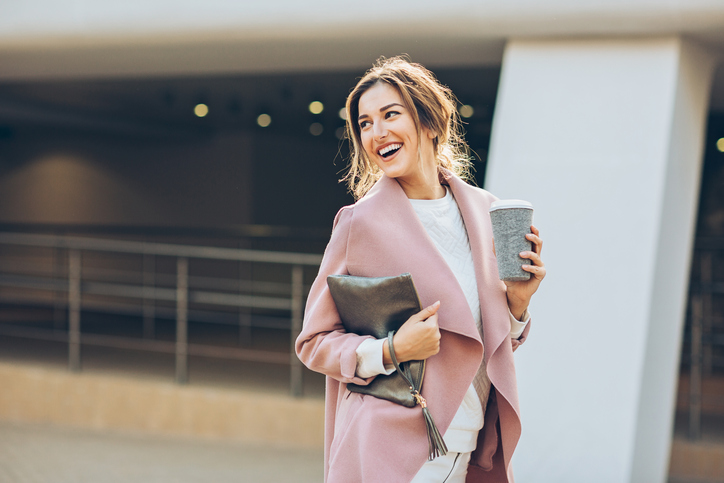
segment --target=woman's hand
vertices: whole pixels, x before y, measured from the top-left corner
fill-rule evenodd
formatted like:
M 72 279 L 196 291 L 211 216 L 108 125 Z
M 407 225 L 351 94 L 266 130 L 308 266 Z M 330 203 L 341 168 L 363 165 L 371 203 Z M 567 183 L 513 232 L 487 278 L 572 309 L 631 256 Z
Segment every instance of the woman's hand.
M 440 340 L 437 312 L 440 305 L 438 301 L 409 318 L 400 328 L 393 337 L 393 343 L 397 361 L 401 363 L 411 360 L 424 360 L 439 352 Z M 388 344 L 383 344 L 383 364 L 392 364 Z
M 525 251 L 520 253 L 521 258 L 531 259 L 532 265 L 522 265 L 523 270 L 531 273 L 532 275 L 528 281 L 505 282 L 507 289 L 507 299 L 509 308 L 513 316 L 519 320 L 527 309 L 532 296 L 537 290 L 546 273 L 545 266 L 541 259 L 542 241 L 539 236 L 539 231 L 535 226 L 531 226 L 531 233 L 526 235 L 526 239 L 532 242 L 532 251 Z

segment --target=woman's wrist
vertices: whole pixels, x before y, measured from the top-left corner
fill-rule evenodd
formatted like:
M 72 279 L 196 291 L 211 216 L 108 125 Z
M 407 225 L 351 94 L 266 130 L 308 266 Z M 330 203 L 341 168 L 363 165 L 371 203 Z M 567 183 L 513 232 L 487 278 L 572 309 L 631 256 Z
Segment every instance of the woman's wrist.
M 516 320 L 521 320 L 521 319 L 527 310 L 529 304 L 525 303 L 515 303 L 508 299 L 508 306 L 511 313 Z
M 398 339 L 396 334 L 393 339 L 393 345 L 396 357 L 399 363 L 405 362 L 408 360 L 405 356 L 404 349 L 400 347 L 400 343 L 395 343 L 394 339 Z M 393 363 L 392 360 L 389 349 L 389 345 L 386 341 L 383 345 L 383 364 L 388 365 Z
M 390 355 L 388 343 L 386 341 L 383 345 L 382 354 L 383 352 L 383 363 L 384 365 L 388 365 L 392 364 L 392 360 Z

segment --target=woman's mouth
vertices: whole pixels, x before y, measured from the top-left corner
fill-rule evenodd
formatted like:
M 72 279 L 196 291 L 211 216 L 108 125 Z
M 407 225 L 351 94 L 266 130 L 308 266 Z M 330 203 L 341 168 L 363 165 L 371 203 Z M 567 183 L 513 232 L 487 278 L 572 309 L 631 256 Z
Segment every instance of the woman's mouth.
M 378 150 L 378 154 L 385 159 L 395 154 L 398 150 L 402 148 L 402 143 L 394 143 L 386 146 Z

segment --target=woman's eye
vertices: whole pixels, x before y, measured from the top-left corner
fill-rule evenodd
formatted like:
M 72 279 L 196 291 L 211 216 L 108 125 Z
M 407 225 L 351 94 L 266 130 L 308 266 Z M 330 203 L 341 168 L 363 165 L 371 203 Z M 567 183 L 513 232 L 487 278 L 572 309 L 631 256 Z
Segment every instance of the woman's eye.
M 387 111 L 385 114 L 385 118 L 388 119 L 397 115 L 399 115 L 399 112 L 395 111 Z
M 359 123 L 360 129 L 363 129 L 369 125 L 370 125 L 370 122 L 368 121 L 363 121 Z

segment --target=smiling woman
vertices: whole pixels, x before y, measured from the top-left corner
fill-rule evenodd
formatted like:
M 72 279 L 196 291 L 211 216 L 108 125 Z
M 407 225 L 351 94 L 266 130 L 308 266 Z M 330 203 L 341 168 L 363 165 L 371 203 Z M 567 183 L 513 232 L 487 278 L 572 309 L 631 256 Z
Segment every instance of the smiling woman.
M 350 191 L 360 199 L 374 184 L 386 170 L 387 164 L 379 161 L 391 161 L 396 152 L 386 157 L 380 157 L 379 149 L 389 148 L 392 143 L 407 145 L 407 155 L 417 160 L 417 165 L 428 178 L 436 176 L 438 164 L 465 180 L 470 179 L 470 163 L 467 146 L 462 137 L 456 105 L 457 100 L 450 90 L 438 82 L 433 73 L 418 64 L 410 64 L 402 56 L 380 61 L 359 82 L 347 99 L 347 129 L 352 142 L 352 153 L 349 172 L 346 178 Z M 388 137 L 385 129 L 396 129 L 395 133 Z M 403 135 L 407 137 L 406 141 L 397 137 Z M 372 160 L 367 153 L 372 153 Z
M 426 68 L 399 57 L 379 61 L 354 88 L 346 103 L 348 136 L 352 145 L 348 187 L 359 201 L 340 210 L 317 277 L 309 293 L 303 329 L 296 342 L 297 355 L 308 368 L 326 375 L 325 482 L 507 482 L 512 481 L 511 457 L 521 432 L 513 353 L 528 335 L 528 306 L 546 271 L 540 256 L 542 243 L 534 226 L 526 237 L 534 249 L 520 253 L 522 269 L 534 275 L 527 282 L 500 282 L 491 241 L 492 232 L 488 209 L 496 197 L 465 182 L 470 165 L 459 129 L 455 97 Z M 388 277 L 410 272 L 424 309 L 404 322 L 391 338 L 378 339 L 345 331 L 327 284 L 328 275 L 351 275 L 363 277 Z M 349 391 L 347 384 L 368 385 L 378 376 L 393 374 L 398 362 L 426 360 L 424 383 L 418 403 L 429 411 L 445 443 L 428 446 L 428 433 L 419 408 L 402 407 L 384 399 Z M 360 313 L 374 313 L 375 307 L 360 307 Z
M 437 174 L 433 141 L 437 137 L 434 131 L 422 126 L 419 139 L 414 119 L 403 103 L 401 96 L 395 88 L 385 83 L 377 83 L 360 96 L 358 122 L 362 144 L 365 153 L 370 153 L 377 167 L 389 177 L 397 179 L 407 196 L 414 199 L 427 197 L 426 186 L 433 186 L 432 197 L 441 198 L 444 194 L 444 190 L 440 184 L 436 182 Z

